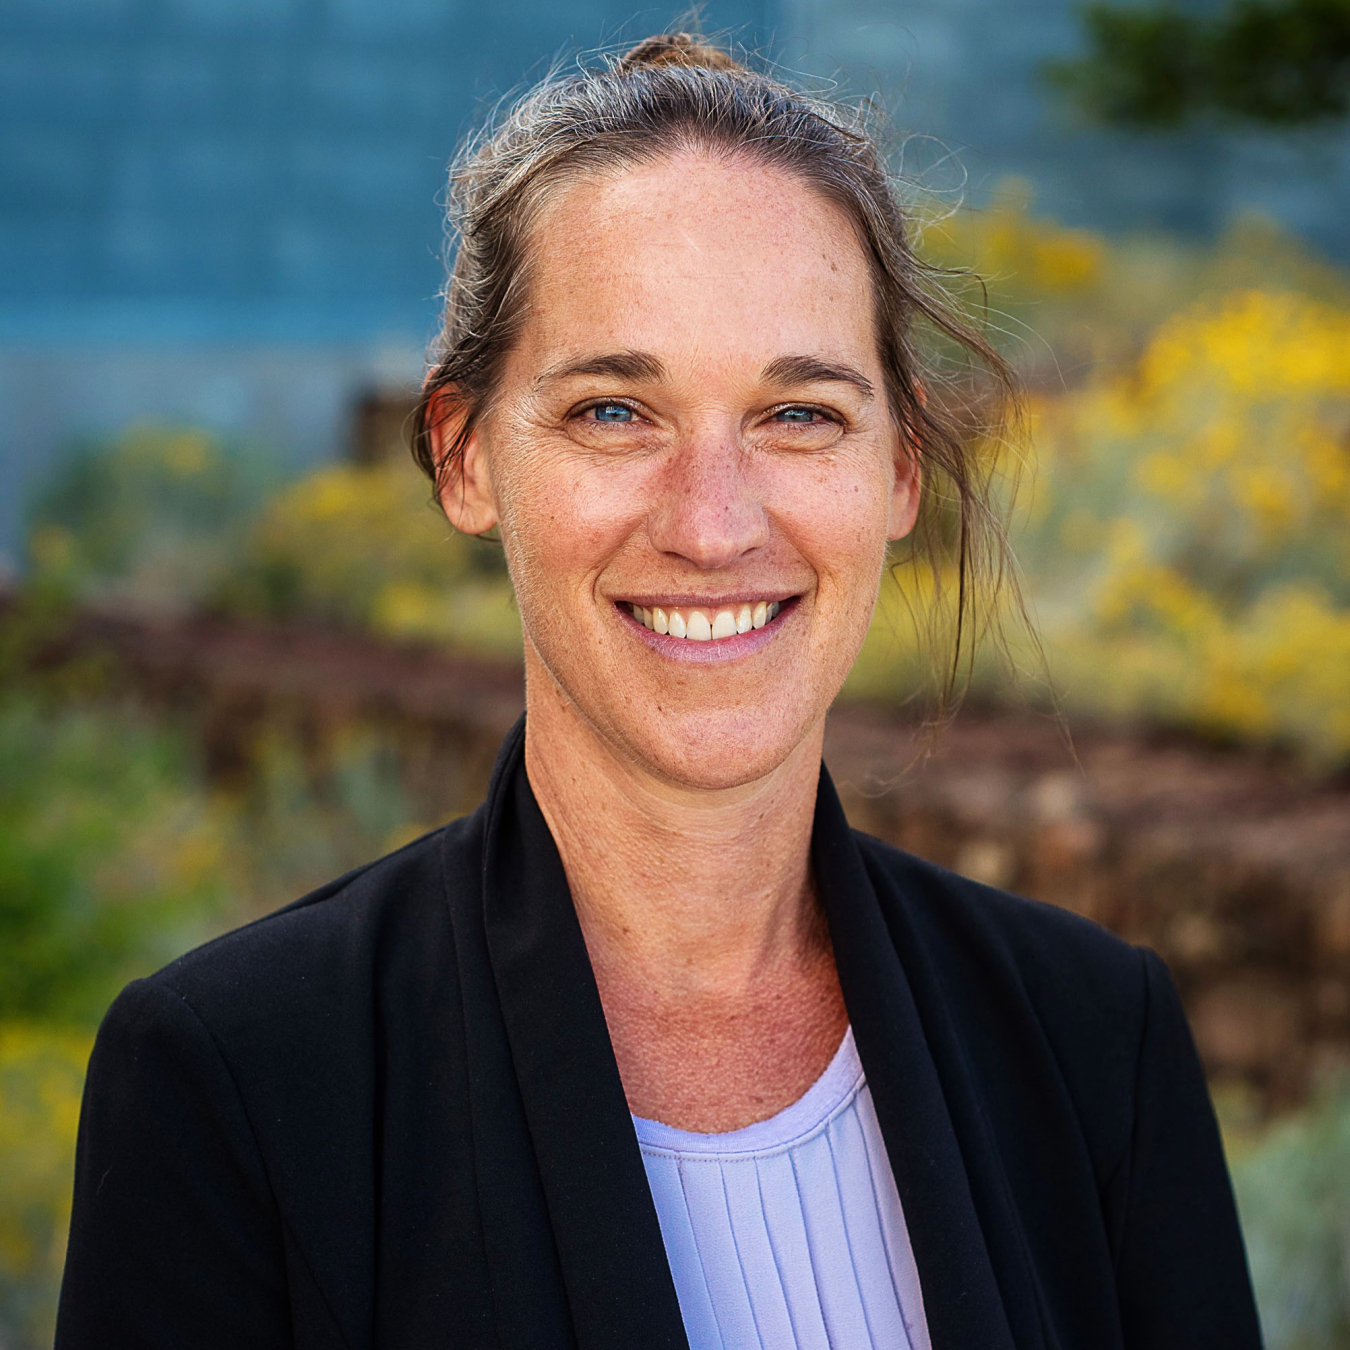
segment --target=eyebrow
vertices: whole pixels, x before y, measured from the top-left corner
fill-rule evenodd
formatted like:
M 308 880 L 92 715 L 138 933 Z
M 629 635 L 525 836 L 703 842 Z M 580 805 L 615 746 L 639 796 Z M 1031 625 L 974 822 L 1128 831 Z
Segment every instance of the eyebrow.
M 649 353 L 628 350 L 616 352 L 592 354 L 544 369 L 535 381 L 538 387 L 579 376 L 658 382 L 666 377 L 666 368 L 659 358 Z M 867 398 L 874 396 L 873 384 L 854 367 L 808 355 L 790 355 L 775 358 L 764 367 L 761 377 L 766 383 L 781 386 L 804 383 L 843 383 L 853 386 Z
M 762 377 L 766 382 L 782 386 L 803 383 L 833 382 L 851 384 L 869 399 L 874 395 L 873 385 L 860 371 L 846 364 L 830 362 L 808 355 L 793 355 L 775 358 L 764 369 Z
M 651 354 L 631 350 L 618 352 L 593 354 L 545 369 L 537 378 L 536 385 L 541 386 L 582 375 L 654 382 L 663 379 L 666 373 L 663 363 Z

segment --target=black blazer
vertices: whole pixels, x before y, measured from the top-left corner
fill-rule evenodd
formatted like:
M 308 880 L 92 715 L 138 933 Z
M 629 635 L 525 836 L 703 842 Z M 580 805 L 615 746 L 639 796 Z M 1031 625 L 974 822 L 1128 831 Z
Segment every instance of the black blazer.
M 109 1011 L 94 1048 L 81 1121 L 71 1234 L 56 1342 L 58 1350 L 371 1350 L 685 1347 L 685 1335 L 640 1155 L 561 862 L 523 771 L 523 722 L 503 745 L 486 803 L 476 812 L 129 986 Z M 850 830 L 823 770 L 811 846 L 843 989 L 912 1239 L 935 1350 L 1244 1350 L 1260 1343 L 1241 1239 L 1213 1115 L 1180 1004 L 1161 961 L 1073 915 L 976 884 Z

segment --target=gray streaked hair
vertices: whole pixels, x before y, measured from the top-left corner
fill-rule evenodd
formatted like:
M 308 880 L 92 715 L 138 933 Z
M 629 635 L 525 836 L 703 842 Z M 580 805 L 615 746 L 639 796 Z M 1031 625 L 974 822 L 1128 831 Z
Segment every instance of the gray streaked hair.
M 954 650 L 941 689 L 941 709 L 947 711 L 982 630 L 997 621 L 997 593 L 1005 582 L 1017 589 L 993 480 L 993 453 L 1019 406 L 1017 381 L 1006 361 L 946 293 L 948 274 L 918 257 L 886 158 L 871 128 L 872 110 L 812 95 L 737 61 L 727 51 L 686 33 L 650 37 L 623 56 L 543 80 L 464 146 L 450 169 L 447 217 L 454 254 L 445 293 L 444 320 L 413 417 L 412 455 L 439 490 L 452 481 L 468 438 L 487 407 L 525 315 L 534 226 L 552 193 L 588 174 L 608 172 L 688 150 L 751 160 L 795 176 L 841 209 L 852 222 L 872 274 L 876 336 L 892 414 L 923 473 L 923 506 L 909 549 L 911 561 L 928 564 L 940 590 L 943 567 L 955 567 Z M 444 415 L 445 391 L 459 424 L 451 443 L 436 450 L 435 419 Z

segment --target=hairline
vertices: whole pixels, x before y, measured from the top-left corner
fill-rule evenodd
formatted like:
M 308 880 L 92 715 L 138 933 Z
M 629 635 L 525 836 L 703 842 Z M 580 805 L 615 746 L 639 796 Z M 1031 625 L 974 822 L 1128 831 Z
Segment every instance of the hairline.
M 891 371 L 883 339 L 889 307 L 884 266 L 876 254 L 859 206 L 842 191 L 790 161 L 757 144 L 724 142 L 693 127 L 677 127 L 642 143 L 625 146 L 616 138 L 613 156 L 589 162 L 596 140 L 566 149 L 520 184 L 518 228 L 514 241 L 519 260 L 514 280 L 520 293 L 517 301 L 523 313 L 529 309 L 539 229 L 543 215 L 557 202 L 557 196 L 591 177 L 618 176 L 635 168 L 673 159 L 683 152 L 703 153 L 711 159 L 733 164 L 740 159 L 791 176 L 844 217 L 869 278 L 872 309 L 873 344 L 883 375 L 891 410 L 898 424 L 904 421 L 904 408 L 897 405 L 893 383 L 904 376 L 902 370 Z M 498 371 L 481 395 L 481 413 L 492 400 L 501 371 L 519 339 L 519 332 L 498 354 Z M 869 380 L 865 393 L 876 394 Z

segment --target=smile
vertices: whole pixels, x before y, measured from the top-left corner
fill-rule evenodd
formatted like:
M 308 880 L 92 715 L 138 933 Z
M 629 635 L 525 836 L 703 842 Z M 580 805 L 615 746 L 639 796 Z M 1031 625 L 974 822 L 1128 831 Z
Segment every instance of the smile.
M 711 607 L 659 606 L 645 607 L 629 602 L 622 606 L 644 627 L 658 634 L 696 642 L 720 641 L 761 628 L 776 618 L 783 606 L 779 601 L 758 600 L 715 609 Z

